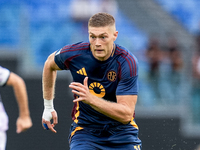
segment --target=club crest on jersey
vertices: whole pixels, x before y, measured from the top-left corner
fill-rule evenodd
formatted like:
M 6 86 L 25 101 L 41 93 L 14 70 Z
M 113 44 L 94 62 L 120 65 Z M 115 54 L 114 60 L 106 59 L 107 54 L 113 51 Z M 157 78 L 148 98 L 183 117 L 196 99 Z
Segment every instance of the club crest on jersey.
M 107 75 L 107 79 L 112 82 L 114 82 L 116 80 L 117 76 L 116 72 L 112 70 L 110 71 L 108 71 Z
M 105 95 L 105 88 L 104 88 L 102 84 L 101 86 L 101 84 L 97 82 L 94 82 L 89 85 L 89 89 L 90 93 L 100 98 L 104 97 Z

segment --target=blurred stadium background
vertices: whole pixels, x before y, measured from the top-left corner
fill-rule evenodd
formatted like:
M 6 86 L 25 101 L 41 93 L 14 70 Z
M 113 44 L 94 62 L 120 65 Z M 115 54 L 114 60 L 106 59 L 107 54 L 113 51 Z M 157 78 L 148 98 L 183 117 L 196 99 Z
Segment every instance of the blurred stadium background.
M 29 102 L 33 123 L 33 127 L 25 133 L 18 135 L 15 132 L 15 123 L 18 112 L 12 89 L 8 88 L 0 88 L 3 101 L 10 120 L 10 128 L 8 132 L 7 150 L 25 150 L 46 149 L 53 150 L 57 149 L 61 150 L 68 149 L 68 133 L 71 121 L 70 115 L 72 107 L 72 95 L 68 89 L 68 85 L 71 81 L 71 75 L 68 73 L 58 73 L 55 105 L 59 118 L 59 123 L 56 128 L 58 132 L 56 135 L 42 129 L 41 124 L 41 116 L 43 111 L 42 84 L 41 80 L 43 65 L 48 55 L 67 44 L 88 40 L 86 21 L 90 15 L 99 11 L 106 11 L 114 15 L 116 19 L 116 25 L 119 32 L 119 36 L 116 42 L 128 48 L 139 59 L 139 82 L 140 84 L 139 97 L 136 109 L 136 121 L 140 129 L 140 137 L 143 142 L 143 150 L 195 150 L 200 143 L 200 77 L 196 76 L 194 72 L 195 66 L 200 73 L 200 58 L 199 49 L 200 42 L 199 38 L 200 28 L 200 0 L 186 0 L 182 1 L 176 0 L 102 0 L 42 0 L 38 1 L 32 0 L 0 0 L 0 65 L 7 68 L 23 77 L 26 82 L 29 96 Z

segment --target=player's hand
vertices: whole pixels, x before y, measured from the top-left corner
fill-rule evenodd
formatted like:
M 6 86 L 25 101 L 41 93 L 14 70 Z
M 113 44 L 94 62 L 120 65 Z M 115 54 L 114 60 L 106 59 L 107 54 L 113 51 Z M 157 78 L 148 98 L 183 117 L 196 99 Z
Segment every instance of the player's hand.
M 73 82 L 68 86 L 72 89 L 72 93 L 73 93 L 79 96 L 77 99 L 73 100 L 73 102 L 82 101 L 85 103 L 90 104 L 93 99 L 92 97 L 94 96 L 90 93 L 88 86 L 88 77 L 85 77 L 84 82 L 83 84 L 82 84 L 78 82 Z
M 55 133 L 57 133 L 57 132 L 54 128 L 57 123 L 58 125 L 58 121 L 57 112 L 55 110 L 51 112 L 45 109 L 44 110 L 42 118 L 42 124 L 43 128 L 48 130 L 48 129 Z M 53 119 L 53 123 L 51 123 L 51 119 Z M 43 125 L 46 124 L 47 126 L 47 128 Z
M 19 133 L 23 132 L 30 128 L 31 126 L 32 128 L 32 122 L 30 116 L 26 116 L 24 117 L 18 117 L 16 124 L 16 132 Z

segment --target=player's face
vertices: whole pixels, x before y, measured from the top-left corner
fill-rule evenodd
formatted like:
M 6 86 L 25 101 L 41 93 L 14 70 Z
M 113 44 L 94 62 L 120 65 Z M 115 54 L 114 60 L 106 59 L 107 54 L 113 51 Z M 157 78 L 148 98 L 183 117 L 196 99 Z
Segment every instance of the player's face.
M 108 26 L 104 27 L 90 27 L 88 28 L 89 36 L 90 46 L 93 56 L 97 59 L 101 61 L 103 61 L 107 60 L 110 56 L 112 52 L 113 48 L 114 41 L 116 40 L 118 33 L 115 29 L 115 26 Z

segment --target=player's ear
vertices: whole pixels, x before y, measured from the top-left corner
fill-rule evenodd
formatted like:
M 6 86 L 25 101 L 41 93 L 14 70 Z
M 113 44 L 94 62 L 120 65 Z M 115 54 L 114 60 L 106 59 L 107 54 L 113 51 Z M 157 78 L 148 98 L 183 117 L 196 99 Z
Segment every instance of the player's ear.
M 114 41 L 117 39 L 118 35 L 118 31 L 115 31 L 114 34 Z

